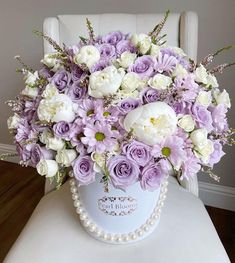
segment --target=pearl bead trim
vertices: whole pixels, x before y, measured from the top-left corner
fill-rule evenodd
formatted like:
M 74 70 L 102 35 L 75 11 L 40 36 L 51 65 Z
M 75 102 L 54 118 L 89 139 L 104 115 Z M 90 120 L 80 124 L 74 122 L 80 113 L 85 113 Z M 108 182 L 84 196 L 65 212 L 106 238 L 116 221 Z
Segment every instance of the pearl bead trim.
M 93 236 L 98 239 L 108 243 L 117 244 L 122 244 L 130 242 L 136 241 L 141 238 L 153 229 L 160 216 L 161 212 L 161 208 L 163 207 L 166 196 L 168 183 L 168 176 L 163 179 L 161 186 L 159 198 L 157 204 L 152 213 L 150 217 L 144 224 L 134 231 L 126 234 L 112 234 L 107 232 L 96 225 L 88 216 L 80 200 L 78 192 L 78 187 L 76 183 L 75 179 L 71 178 L 70 181 L 70 190 L 72 194 L 72 199 L 74 202 L 74 207 L 76 208 L 76 212 L 79 216 L 82 224 L 87 231 Z

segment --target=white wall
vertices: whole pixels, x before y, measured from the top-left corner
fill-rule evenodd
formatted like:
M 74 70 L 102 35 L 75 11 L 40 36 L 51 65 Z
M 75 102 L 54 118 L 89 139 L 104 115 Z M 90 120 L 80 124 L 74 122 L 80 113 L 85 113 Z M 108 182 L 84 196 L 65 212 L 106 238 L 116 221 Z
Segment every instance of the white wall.
M 173 12 L 179 12 L 185 10 L 192 10 L 197 12 L 199 17 L 199 45 L 198 58 L 201 59 L 210 52 L 229 44 L 235 44 L 235 1 L 231 0 L 190 0 L 186 1 L 182 0 L 146 0 L 142 1 L 126 0 L 60 0 L 0 0 L 0 86 L 1 90 L 0 103 L 0 143 L 11 144 L 12 140 L 8 133 L 6 126 L 6 120 L 9 115 L 9 110 L 4 103 L 7 99 L 13 98 L 23 87 L 23 83 L 20 75 L 15 74 L 15 69 L 17 65 L 13 59 L 16 54 L 20 54 L 29 65 L 36 68 L 42 55 L 42 41 L 32 34 L 32 29 L 41 29 L 44 18 L 48 16 L 55 16 L 58 14 L 79 14 L 114 12 L 139 13 L 159 13 L 169 9 Z M 221 163 L 216 167 L 215 172 L 221 176 L 221 184 L 226 186 L 235 187 L 235 169 L 233 166 L 233 162 L 235 154 L 235 148 L 226 149 L 227 154 Z M 222 87 L 224 87 L 230 92 L 232 100 L 235 101 L 235 67 L 228 70 L 219 79 Z M 235 50 L 218 57 L 217 62 L 221 63 L 225 61 L 235 61 Z M 230 113 L 230 123 L 235 127 L 235 107 Z M 212 181 L 204 175 L 198 177 L 203 181 Z

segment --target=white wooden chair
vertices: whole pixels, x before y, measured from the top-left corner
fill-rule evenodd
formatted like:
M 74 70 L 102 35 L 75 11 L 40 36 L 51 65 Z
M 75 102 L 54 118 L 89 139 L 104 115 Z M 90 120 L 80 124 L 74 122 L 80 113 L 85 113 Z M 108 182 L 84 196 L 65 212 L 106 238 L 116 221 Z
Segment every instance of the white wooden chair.
M 79 262 L 86 263 L 94 262 L 98 263 L 106 261 L 111 263 L 122 262 L 151 262 L 168 263 L 172 262 L 181 263 L 210 263 L 222 263 L 230 262 L 203 204 L 198 197 L 198 185 L 196 177 L 189 181 L 177 181 L 175 177 L 170 177 L 168 194 L 159 225 L 154 233 L 146 240 L 132 245 L 120 246 L 107 245 L 91 238 L 81 227 L 72 204 L 69 188 L 67 182 L 59 191 L 52 191 L 55 187 L 46 182 L 45 191 L 46 195 L 42 199 L 24 229 L 3 263 L 50 263 Z M 96 34 L 104 34 L 114 30 L 120 30 L 124 32 L 149 32 L 162 17 L 162 14 L 103 14 L 101 15 L 63 15 L 56 17 L 45 18 L 43 31 L 59 43 L 72 44 L 77 42 L 80 35 L 87 35 L 85 19 L 87 17 L 92 21 Z M 197 55 L 198 23 L 197 15 L 193 12 L 171 13 L 164 30 L 168 36 L 168 44 L 183 48 L 191 58 L 196 59 Z M 48 53 L 54 50 L 44 41 L 44 52 Z

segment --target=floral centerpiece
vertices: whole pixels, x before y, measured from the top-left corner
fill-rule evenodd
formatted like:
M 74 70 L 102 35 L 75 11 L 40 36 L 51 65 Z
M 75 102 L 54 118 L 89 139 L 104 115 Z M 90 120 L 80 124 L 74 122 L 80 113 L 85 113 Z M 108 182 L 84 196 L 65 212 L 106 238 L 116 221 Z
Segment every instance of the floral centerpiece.
M 58 187 L 62 184 L 69 173 L 76 179 L 71 182 L 75 205 L 79 210 L 80 206 L 76 186 L 87 186 L 98 180 L 104 191 L 109 192 L 110 188 L 125 192 L 134 185 L 138 185 L 144 194 L 158 190 L 169 173 L 173 173 L 181 179 L 194 177 L 201 170 L 208 172 L 211 177 L 218 180 L 211 170 L 224 154 L 223 145 L 234 143 L 230 136 L 234 133 L 229 127 L 227 120 L 227 112 L 231 105 L 227 90 L 220 90 L 215 75 L 232 64 L 223 64 L 211 69 L 207 67 L 213 58 L 229 46 L 208 56 L 198 64 L 188 58 L 181 48 L 165 45 L 165 35 L 160 35 L 168 15 L 167 11 L 163 20 L 148 34 L 126 34 L 116 31 L 103 36 L 95 36 L 91 23 L 87 20 L 89 38 L 82 37 L 77 45 L 60 47 L 55 41 L 39 32 L 35 32 L 48 40 L 55 49 L 54 53 L 46 54 L 42 60 L 42 68 L 36 71 L 25 65 L 17 55 L 16 59 L 24 66 L 19 71 L 23 73 L 26 86 L 16 100 L 8 102 L 15 114 L 8 119 L 8 126 L 14 137 L 14 141 L 22 164 L 35 166 L 39 174 L 56 181 Z

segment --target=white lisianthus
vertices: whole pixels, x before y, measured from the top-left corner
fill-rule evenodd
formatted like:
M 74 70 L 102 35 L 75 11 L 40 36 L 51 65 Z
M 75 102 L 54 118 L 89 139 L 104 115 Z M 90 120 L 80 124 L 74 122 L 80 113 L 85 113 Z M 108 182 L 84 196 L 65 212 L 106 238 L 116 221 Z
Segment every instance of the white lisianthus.
M 202 83 L 206 85 L 208 84 L 208 74 L 206 68 L 202 65 L 200 65 L 200 66 L 196 68 L 195 75 L 195 81 L 196 81 L 200 83 Z
M 231 103 L 229 95 L 227 91 L 225 90 L 222 91 L 224 92 L 220 92 L 219 89 L 215 89 L 217 90 L 214 90 L 214 94 L 213 94 L 217 104 L 222 104 L 226 107 L 229 108 L 231 107 Z
M 207 84 L 208 88 L 210 85 L 212 88 L 216 88 L 220 86 L 219 85 L 215 76 L 211 74 L 208 74 L 207 79 Z
M 173 78 L 174 77 L 178 77 L 182 78 L 186 76 L 188 73 L 186 69 L 180 64 L 177 64 L 175 68 L 172 73 Z
M 55 85 L 51 84 L 48 84 L 42 94 L 42 97 L 46 99 L 50 99 L 59 94 L 58 90 Z
M 169 77 L 162 74 L 157 74 L 152 78 L 150 78 L 148 82 L 149 86 L 155 89 L 162 90 L 164 90 L 168 88 L 172 82 L 172 79 Z
M 64 165 L 65 167 L 69 167 L 74 160 L 77 156 L 76 151 L 72 149 L 63 149 L 59 151 L 58 150 L 56 157 L 57 164 L 58 163 Z
M 135 135 L 140 141 L 145 143 L 149 145 L 153 145 L 161 142 L 165 139 L 170 136 L 175 132 L 177 125 L 177 118 L 174 110 L 170 106 L 163 102 L 153 102 L 137 108 L 127 114 L 124 120 L 124 127 L 127 132 L 132 130 Z
M 42 58 L 41 62 L 48 67 L 54 72 L 58 71 L 59 69 L 63 68 L 63 66 L 60 62 L 56 56 L 58 53 L 54 52 L 56 53 L 49 53 L 45 54 L 43 60 Z
M 208 139 L 206 140 L 204 145 L 200 147 L 195 147 L 194 153 L 196 157 L 200 158 L 203 162 L 203 163 L 207 164 L 210 158 L 210 156 L 214 151 L 214 145 L 212 141 Z
M 211 104 L 212 100 L 211 93 L 210 91 L 206 92 L 208 91 L 200 91 L 197 97 L 196 98 L 196 103 L 204 106 L 207 107 Z
M 151 37 L 145 34 L 133 34 L 131 37 L 131 41 L 133 44 L 134 45 L 138 48 L 141 54 L 146 54 L 149 50 L 151 46 Z
M 33 73 L 29 71 L 27 71 L 27 74 L 25 76 L 25 82 L 26 86 L 27 86 L 31 87 L 35 85 L 36 81 L 39 79 L 38 72 L 36 71 Z
M 62 139 L 54 137 L 48 137 L 46 140 L 46 148 L 53 150 L 58 151 L 62 150 L 65 146 L 65 142 Z
M 137 56 L 135 53 L 132 53 L 128 51 L 126 51 L 122 53 L 119 59 L 117 59 L 118 62 L 120 66 L 124 68 L 128 68 L 129 66 L 133 64 Z
M 207 141 L 207 137 L 208 133 L 206 129 L 205 128 L 201 128 L 201 129 L 194 130 L 190 135 L 190 139 L 192 140 L 193 144 L 199 148 L 205 147 L 203 146 L 205 145 Z
M 53 136 L 52 132 L 48 129 L 44 129 L 40 135 L 39 136 L 40 143 L 41 141 L 43 144 L 47 144 L 47 142 L 48 138 L 52 138 Z
M 31 98 L 36 98 L 38 95 L 38 88 L 29 86 L 27 86 L 22 90 L 21 94 L 25 96 L 27 96 Z
M 100 58 L 100 53 L 98 49 L 95 46 L 91 45 L 86 45 L 88 46 L 83 46 L 79 51 L 74 57 L 74 63 L 79 65 L 80 64 L 86 64 L 88 68 L 91 68 L 94 64 L 98 62 Z
M 91 158 L 94 162 L 94 167 L 93 167 L 95 172 L 100 173 L 98 172 L 102 172 L 102 169 L 105 167 L 106 157 L 104 153 L 100 153 L 94 152 L 91 154 Z
M 111 95 L 117 92 L 117 91 L 121 85 L 123 77 L 124 77 L 125 73 L 124 69 L 120 68 L 121 69 L 117 69 L 113 66 L 109 66 L 104 69 L 105 70 L 93 72 L 90 76 L 88 92 L 89 95 L 95 98 L 102 98 L 105 96 Z
M 55 176 L 58 171 L 58 165 L 56 161 L 54 160 L 49 160 L 43 159 L 41 160 L 40 160 L 36 167 L 38 173 L 43 176 L 47 177 L 51 177 Z
M 75 114 L 72 99 L 71 101 L 70 97 L 64 94 L 58 94 L 56 95 L 50 99 L 45 99 L 41 100 L 37 110 L 37 115 L 38 113 L 39 120 L 49 122 L 55 122 L 64 121 L 71 122 L 75 119 Z
M 14 115 L 9 117 L 7 121 L 8 129 L 17 129 L 19 121 L 21 120 L 20 116 L 16 113 L 14 113 Z
M 151 44 L 150 53 L 151 56 L 155 56 L 155 57 L 159 55 L 161 47 L 160 49 L 160 46 L 153 44 Z
M 124 91 L 127 92 L 134 92 L 132 91 L 137 90 L 143 87 L 144 84 L 139 75 L 134 72 L 130 72 L 126 74 L 125 75 L 122 80 L 121 86 Z
M 187 132 L 190 132 L 194 130 L 195 126 L 195 122 L 192 117 L 191 115 L 184 115 L 180 120 L 179 118 L 178 125 L 180 127 Z

